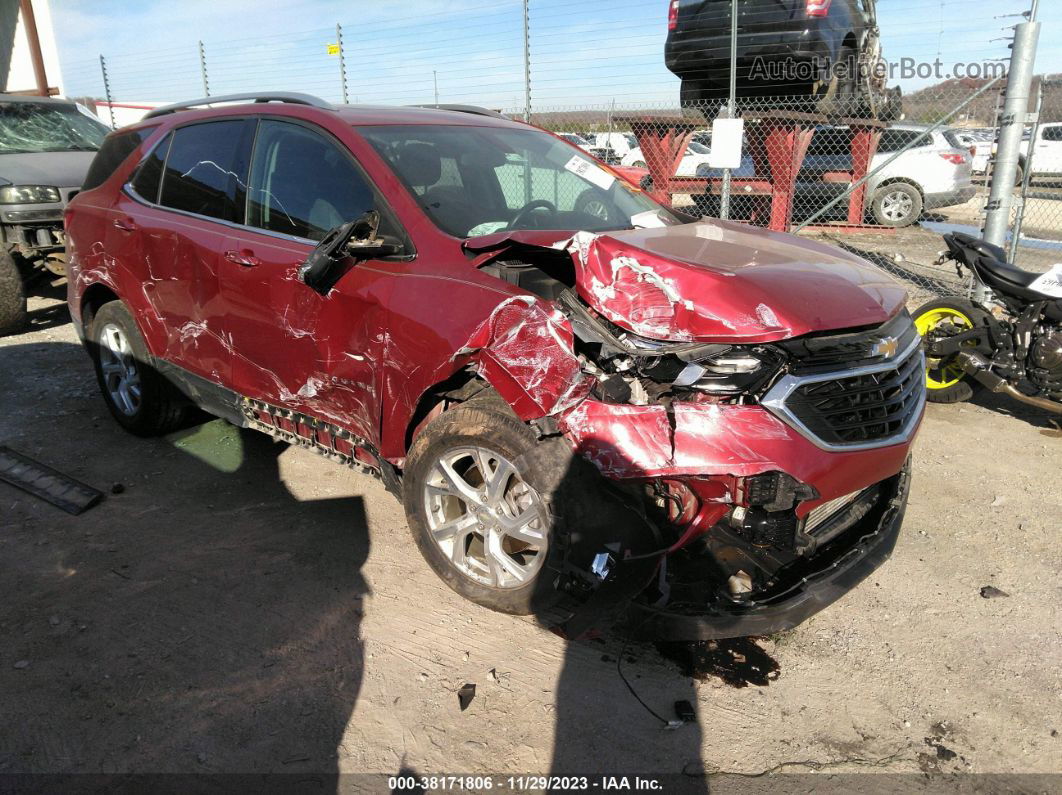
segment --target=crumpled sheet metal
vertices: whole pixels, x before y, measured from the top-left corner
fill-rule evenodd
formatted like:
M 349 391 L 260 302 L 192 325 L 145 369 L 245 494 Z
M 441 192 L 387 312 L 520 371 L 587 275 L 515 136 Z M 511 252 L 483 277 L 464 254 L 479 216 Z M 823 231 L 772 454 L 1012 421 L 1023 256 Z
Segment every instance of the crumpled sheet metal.
M 512 406 L 517 415 L 525 419 L 533 419 L 565 412 L 584 400 L 590 393 L 592 382 L 583 372 L 580 361 L 573 351 L 574 337 L 570 324 L 558 309 L 534 297 L 521 295 L 505 298 L 473 333 L 466 344 L 455 353 L 454 357 L 471 356 L 480 375 L 493 385 Z
M 680 265 L 624 242 L 612 236 L 581 231 L 568 240 L 555 243 L 554 247 L 568 249 L 577 267 L 577 289 L 581 297 L 612 322 L 643 337 L 679 342 L 699 340 L 709 337 L 731 338 L 736 341 L 750 335 L 788 336 L 791 330 L 781 322 L 770 307 L 760 301 L 751 312 L 721 312 L 698 300 L 700 291 L 692 290 L 688 266 Z
M 833 499 L 891 476 L 902 467 L 910 446 L 903 444 L 873 450 L 844 453 L 824 451 L 760 406 L 677 402 L 673 404 L 673 423 L 663 405 L 607 404 L 590 398 L 561 418 L 561 425 L 574 449 L 592 462 L 605 476 L 617 479 L 728 475 L 742 477 L 778 470 L 817 487 L 823 500 Z

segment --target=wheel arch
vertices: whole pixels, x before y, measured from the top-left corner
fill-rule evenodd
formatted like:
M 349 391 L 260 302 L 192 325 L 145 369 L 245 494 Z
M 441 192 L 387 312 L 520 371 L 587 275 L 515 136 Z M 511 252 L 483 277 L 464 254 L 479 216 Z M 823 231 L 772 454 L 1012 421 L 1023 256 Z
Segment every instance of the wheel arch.
M 896 184 L 905 184 L 917 190 L 924 203 L 925 195 L 925 190 L 919 183 L 906 176 L 893 176 L 882 180 L 875 188 L 874 193 L 876 194 L 881 188 Z
M 121 300 L 117 293 L 106 284 L 98 282 L 89 286 L 82 295 L 79 306 L 82 328 L 87 329 L 96 314 L 102 306 L 113 301 Z

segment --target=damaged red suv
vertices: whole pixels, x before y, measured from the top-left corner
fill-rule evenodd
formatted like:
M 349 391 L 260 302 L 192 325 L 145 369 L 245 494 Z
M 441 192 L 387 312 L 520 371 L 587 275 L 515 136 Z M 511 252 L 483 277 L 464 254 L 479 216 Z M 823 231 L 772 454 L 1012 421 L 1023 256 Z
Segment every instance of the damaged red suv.
M 140 123 L 110 134 L 65 218 L 70 242 L 69 305 L 113 417 L 135 435 L 164 434 L 188 420 L 195 407 L 375 475 L 403 501 L 414 540 L 430 565 L 457 592 L 490 609 L 554 616 L 572 636 L 620 621 L 641 635 L 685 639 L 761 634 L 793 626 L 844 594 L 889 556 L 900 528 L 908 491 L 908 455 L 924 406 L 923 354 L 900 287 L 868 263 L 831 247 L 734 223 L 695 219 L 660 205 L 576 148 L 548 133 L 476 108 L 334 106 L 304 94 L 215 98 L 156 109 Z

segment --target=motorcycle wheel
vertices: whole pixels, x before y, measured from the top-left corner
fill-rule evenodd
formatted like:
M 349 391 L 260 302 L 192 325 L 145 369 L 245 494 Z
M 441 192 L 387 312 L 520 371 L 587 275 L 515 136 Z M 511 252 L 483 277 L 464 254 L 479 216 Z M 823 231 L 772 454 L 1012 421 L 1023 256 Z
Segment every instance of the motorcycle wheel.
M 968 301 L 960 299 L 945 299 L 928 302 L 914 312 L 914 323 L 919 333 L 927 340 L 955 335 L 981 325 L 988 316 L 986 312 Z M 969 400 L 980 385 L 963 371 L 953 355 L 941 358 L 927 358 L 926 384 L 928 401 L 938 403 L 953 403 Z

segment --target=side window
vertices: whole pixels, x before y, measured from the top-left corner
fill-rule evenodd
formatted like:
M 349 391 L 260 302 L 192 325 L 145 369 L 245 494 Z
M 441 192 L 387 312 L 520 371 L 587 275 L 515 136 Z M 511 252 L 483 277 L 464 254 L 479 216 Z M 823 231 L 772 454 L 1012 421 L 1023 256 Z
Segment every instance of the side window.
M 349 156 L 326 138 L 300 125 L 276 120 L 262 120 L 259 127 L 250 176 L 247 224 L 254 227 L 318 241 L 332 228 L 362 215 L 377 206 L 373 190 Z
M 141 143 L 152 130 L 148 129 L 111 134 L 106 137 L 91 164 L 86 175 L 81 190 L 90 190 L 97 187 L 106 181 Z
M 1044 128 L 1042 138 L 1046 141 L 1062 141 L 1062 125 L 1058 125 L 1056 126 L 1048 126 Z
M 246 183 L 248 138 L 248 122 L 242 119 L 195 124 L 175 130 L 165 165 L 160 201 L 164 206 L 227 221 L 242 222 Z
M 916 131 L 891 129 L 883 131 L 877 151 L 885 153 L 896 152 L 908 146 L 918 138 L 920 134 Z M 932 141 L 931 137 L 926 137 L 914 147 L 929 145 Z
M 172 138 L 172 134 L 167 134 L 140 165 L 131 183 L 133 190 L 141 197 L 153 203 L 157 203 L 163 168 Z

